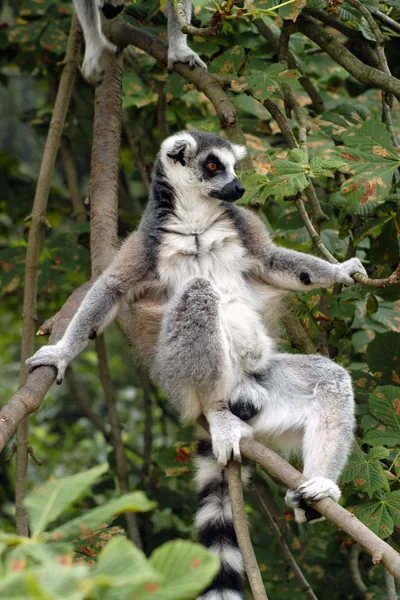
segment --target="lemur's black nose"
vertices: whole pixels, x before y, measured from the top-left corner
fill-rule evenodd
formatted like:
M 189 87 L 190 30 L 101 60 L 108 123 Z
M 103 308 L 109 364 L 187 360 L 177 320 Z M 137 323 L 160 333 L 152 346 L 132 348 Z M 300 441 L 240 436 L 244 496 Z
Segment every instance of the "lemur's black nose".
M 235 191 L 239 199 L 240 198 L 241 198 L 245 192 L 245 189 L 239 181 L 238 182 L 235 187 Z

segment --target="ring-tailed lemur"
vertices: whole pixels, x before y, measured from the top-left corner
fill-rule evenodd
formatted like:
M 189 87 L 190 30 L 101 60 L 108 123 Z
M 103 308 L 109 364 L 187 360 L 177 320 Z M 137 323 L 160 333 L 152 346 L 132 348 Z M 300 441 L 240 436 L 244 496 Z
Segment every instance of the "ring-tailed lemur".
M 149 201 L 138 230 L 129 236 L 110 266 L 91 288 L 62 338 L 56 345 L 43 347 L 26 362 L 30 370 L 41 365 L 53 365 L 57 371 L 57 383 L 61 382 L 67 365 L 117 313 L 119 300 L 130 293 L 140 352 L 152 373 L 177 408 L 183 420 L 194 420 L 204 412 L 210 425 L 211 441 L 200 440 L 196 476 L 199 500 L 196 520 L 202 542 L 222 559 L 220 573 L 202 598 L 208 600 L 239 600 L 242 563 L 233 528 L 224 466 L 231 456 L 238 457 L 241 436 L 251 435 L 287 456 L 296 452 L 302 456 L 307 481 L 298 490 L 289 490 L 285 500 L 294 507 L 297 520 L 305 521 L 304 500 L 315 501 L 327 496 L 337 501 L 341 493 L 335 483 L 346 461 L 352 438 L 354 406 L 350 377 L 344 369 L 324 357 L 282 354 L 276 352 L 269 327 L 276 322 L 283 289 L 302 290 L 329 286 L 336 282 L 354 284 L 353 274 L 366 272 L 359 260 L 354 258 L 342 264 L 332 265 L 316 257 L 276 246 L 269 237 L 261 220 L 248 210 L 234 204 L 245 192 L 234 171 L 235 163 L 245 155 L 245 149 L 209 133 L 193 131 L 175 134 L 163 142 L 154 167 Z
M 86 45 L 84 61 L 82 67 L 83 74 L 90 81 L 100 80 L 101 74 L 101 58 L 104 52 L 119 53 L 118 48 L 107 39 L 102 32 L 99 8 L 107 19 L 115 18 L 123 9 L 125 0 L 74 0 L 76 9 L 83 31 Z M 192 69 L 197 65 L 207 70 L 205 63 L 187 45 L 187 36 L 181 32 L 181 28 L 177 19 L 173 4 L 173 0 L 169 0 L 166 6 L 166 11 L 168 15 L 168 71 L 172 70 L 175 62 L 189 63 Z M 184 7 L 188 21 L 190 22 L 192 10 L 191 0 L 183 0 Z

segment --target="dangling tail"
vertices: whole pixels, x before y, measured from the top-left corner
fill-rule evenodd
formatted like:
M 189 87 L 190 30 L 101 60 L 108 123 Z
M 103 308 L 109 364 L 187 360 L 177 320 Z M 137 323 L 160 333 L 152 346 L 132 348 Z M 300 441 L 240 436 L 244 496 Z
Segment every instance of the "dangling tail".
M 211 442 L 207 440 L 200 440 L 196 462 L 197 471 L 196 476 L 198 495 L 198 504 L 196 516 L 196 523 L 199 533 L 199 541 L 209 549 L 211 553 L 218 555 L 221 560 L 221 569 L 211 584 L 202 594 L 198 600 L 243 600 L 242 583 L 243 562 L 238 546 L 232 520 L 232 515 L 229 497 L 226 469 L 218 465 L 212 451 Z M 249 478 L 249 469 L 243 466 L 242 470 L 244 478 Z

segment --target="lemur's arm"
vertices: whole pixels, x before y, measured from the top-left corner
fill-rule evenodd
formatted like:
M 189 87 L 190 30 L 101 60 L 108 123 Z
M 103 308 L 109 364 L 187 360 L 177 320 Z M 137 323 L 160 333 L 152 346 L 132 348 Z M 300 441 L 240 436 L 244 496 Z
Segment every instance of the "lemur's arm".
M 243 209 L 243 214 L 245 218 L 249 251 L 261 261 L 263 266 L 261 277 L 267 282 L 284 289 L 305 291 L 303 290 L 324 287 L 329 287 L 335 283 L 343 283 L 347 285 L 353 285 L 355 281 L 352 276 L 358 273 L 368 276 L 361 262 L 356 257 L 339 264 L 332 264 L 315 256 L 276 246 L 270 238 L 263 224 L 259 218 L 248 210 Z
M 144 250 L 139 232 L 134 232 L 127 240 L 108 269 L 99 277 L 90 289 L 68 327 L 63 337 L 57 344 L 44 346 L 25 362 L 30 371 L 42 365 L 53 366 L 57 369 L 57 384 L 61 383 L 67 366 L 85 347 L 89 339 L 93 338 L 105 328 L 115 317 L 118 311 L 120 301 L 125 294 L 143 281 L 149 270 Z
M 101 80 L 102 75 L 101 58 L 104 52 L 118 52 L 118 48 L 105 37 L 101 29 L 100 8 L 106 18 L 112 18 L 118 15 L 123 8 L 124 0 L 74 0 L 78 17 L 83 30 L 85 41 L 85 53 L 82 71 L 85 77 L 90 81 L 96 82 Z M 174 0 L 169 0 L 166 7 L 168 18 L 168 38 L 169 42 L 168 53 L 168 70 L 172 72 L 175 62 L 189 63 L 191 68 L 198 66 L 207 70 L 205 63 L 187 45 L 187 36 L 182 33 L 174 8 Z M 189 23 L 191 17 L 192 5 L 190 0 L 182 0 Z

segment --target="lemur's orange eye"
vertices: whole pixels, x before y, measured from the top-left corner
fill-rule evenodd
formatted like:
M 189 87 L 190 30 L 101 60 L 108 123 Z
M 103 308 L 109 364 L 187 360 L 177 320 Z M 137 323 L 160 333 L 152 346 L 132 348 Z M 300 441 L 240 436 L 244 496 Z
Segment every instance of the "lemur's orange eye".
M 211 163 L 207 163 L 207 168 L 211 171 L 213 172 L 217 170 L 217 164 L 214 162 L 209 162 Z

